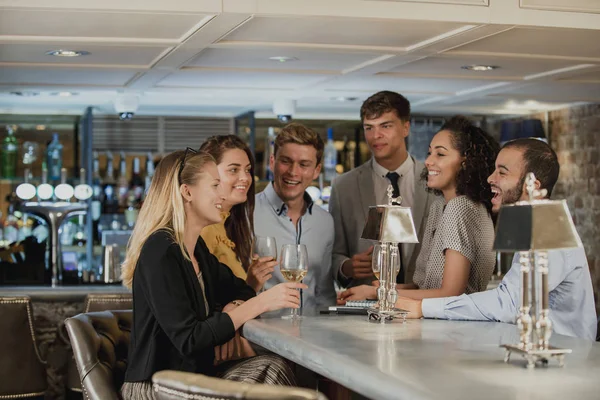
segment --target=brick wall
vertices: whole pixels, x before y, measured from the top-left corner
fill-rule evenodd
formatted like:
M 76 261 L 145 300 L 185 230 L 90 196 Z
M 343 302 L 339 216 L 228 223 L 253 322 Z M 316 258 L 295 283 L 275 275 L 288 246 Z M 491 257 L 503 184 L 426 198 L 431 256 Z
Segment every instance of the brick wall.
M 578 232 L 584 245 L 590 268 L 595 295 L 597 310 L 600 316 L 600 165 L 600 104 L 593 104 L 555 111 L 549 113 L 549 143 L 556 152 L 560 163 L 561 168 L 558 182 L 552 197 L 559 199 L 566 199 L 572 214 Z

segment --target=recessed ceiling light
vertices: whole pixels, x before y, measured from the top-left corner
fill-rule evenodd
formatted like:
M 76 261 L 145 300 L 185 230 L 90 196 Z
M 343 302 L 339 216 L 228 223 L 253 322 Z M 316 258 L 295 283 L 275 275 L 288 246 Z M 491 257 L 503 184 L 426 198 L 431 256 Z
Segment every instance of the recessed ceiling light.
M 281 62 L 281 63 L 288 62 L 296 61 L 299 59 L 295 57 L 281 56 L 272 56 L 274 57 L 269 57 L 269 60 Z
M 355 101 L 359 98 L 355 97 L 350 97 L 338 96 L 340 97 L 336 97 L 332 98 L 332 100 L 342 102 L 348 102 Z
M 11 95 L 26 97 L 32 97 L 37 96 L 41 93 L 37 92 L 29 92 L 13 91 L 15 92 L 10 92 Z
M 51 96 L 68 97 L 75 96 L 79 94 L 75 92 L 68 92 L 64 91 L 66 92 L 56 92 L 50 93 Z
M 89 55 L 90 53 L 86 51 L 76 50 L 72 50 L 58 49 L 60 50 L 55 50 L 46 52 L 46 55 L 49 55 L 63 57 L 76 57 L 80 56 Z
M 460 68 L 472 71 L 478 71 L 478 72 L 495 70 L 496 69 L 500 68 L 499 66 L 483 65 L 465 65 L 467 66 L 463 66 Z
M 45 130 L 46 128 L 46 126 L 44 125 L 36 125 L 36 130 L 41 131 Z

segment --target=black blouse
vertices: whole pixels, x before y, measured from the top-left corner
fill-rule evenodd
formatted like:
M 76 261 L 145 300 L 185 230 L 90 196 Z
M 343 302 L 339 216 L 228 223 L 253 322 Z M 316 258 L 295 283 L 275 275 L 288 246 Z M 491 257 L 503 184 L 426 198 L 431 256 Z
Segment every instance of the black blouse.
M 142 248 L 133 279 L 133 323 L 125 382 L 148 381 L 155 372 L 166 369 L 214 375 L 214 347 L 225 343 L 234 337 L 235 331 L 232 320 L 227 314 L 215 311 L 234 300 L 247 300 L 256 295 L 253 289 L 234 275 L 228 267 L 220 263 L 209 251 L 203 239 L 199 237 L 194 251 L 194 255 L 202 272 L 205 285 L 205 291 L 209 311 L 207 315 L 201 288 L 192 263 L 184 258 L 180 248 L 167 231 L 159 230 L 149 237 Z

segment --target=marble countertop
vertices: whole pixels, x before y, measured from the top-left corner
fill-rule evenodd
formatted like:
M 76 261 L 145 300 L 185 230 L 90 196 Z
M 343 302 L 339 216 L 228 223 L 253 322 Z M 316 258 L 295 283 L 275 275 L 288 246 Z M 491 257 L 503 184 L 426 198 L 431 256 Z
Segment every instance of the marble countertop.
M 598 399 L 600 395 L 600 344 L 554 334 L 550 341 L 553 346 L 573 349 L 573 353 L 566 356 L 564 368 L 560 368 L 555 360 L 551 360 L 548 367 L 527 370 L 523 358 L 513 354 L 511 363 L 503 363 L 504 351 L 499 345 L 518 342 L 517 326 L 503 323 L 429 320 L 410 320 L 403 324 L 399 321 L 384 325 L 369 323 L 364 316 L 315 315 L 296 321 L 284 320 L 272 314 L 246 323 L 242 334 L 249 340 L 374 400 L 393 400 L 402 399 L 421 400 L 444 399 L 478 400 L 482 399 L 497 400 Z
M 62 286 L 53 287 L 47 286 L 0 286 L 0 296 L 4 296 L 27 295 L 31 297 L 32 301 L 82 301 L 88 293 L 110 294 L 119 293 L 130 293 L 131 291 L 118 283 L 113 285 L 84 285 Z

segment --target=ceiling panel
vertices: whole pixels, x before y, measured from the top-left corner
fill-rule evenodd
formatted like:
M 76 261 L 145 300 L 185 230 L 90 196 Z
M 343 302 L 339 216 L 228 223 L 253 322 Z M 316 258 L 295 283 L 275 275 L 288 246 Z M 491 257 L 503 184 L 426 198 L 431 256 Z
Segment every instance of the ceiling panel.
M 327 70 L 340 71 L 373 59 L 381 55 L 376 53 L 344 52 L 338 52 L 275 47 L 274 48 L 226 49 L 211 48 L 204 51 L 196 58 L 190 62 L 187 66 L 220 67 L 257 68 L 284 70 L 288 69 L 305 70 Z M 282 57 L 280 56 L 291 57 L 298 59 L 290 62 L 282 62 L 270 60 L 269 57 Z
M 574 73 L 567 74 L 563 77 L 561 77 L 560 81 L 579 81 L 584 82 L 582 81 L 593 83 L 600 83 L 600 68 L 595 68 L 591 70 L 572 72 Z
M 497 52 L 530 55 L 547 55 L 567 57 L 581 57 L 600 58 L 600 30 L 569 29 L 555 28 L 530 28 L 520 27 L 492 36 L 474 42 L 454 49 L 448 53 L 455 51 L 484 52 L 489 53 Z
M 228 71 L 200 70 L 198 71 L 183 71 L 175 73 L 162 80 L 157 86 L 192 87 L 205 87 L 210 88 L 215 87 L 230 88 L 234 87 L 241 88 L 246 88 L 287 89 L 296 89 L 308 85 L 316 83 L 321 80 L 329 77 L 329 75 L 311 74 L 267 73 L 236 71 L 237 72 Z
M 323 85 L 328 89 L 362 90 L 374 92 L 381 90 L 391 90 L 401 92 L 408 92 L 438 94 L 451 94 L 463 90 L 473 89 L 479 86 L 487 86 L 491 82 L 483 80 L 447 79 L 404 78 L 387 75 L 377 75 L 373 76 L 364 76 L 354 80 L 348 79 L 341 79 Z
M 135 70 L 78 69 L 68 68 L 40 68 L 18 67 L 3 67 L 0 76 L 0 84 L 23 85 L 80 85 L 84 87 L 91 85 L 114 86 L 122 86 L 136 74 Z
M 534 83 L 521 86 L 509 87 L 498 93 L 490 92 L 490 95 L 496 95 L 506 98 L 514 97 L 520 99 L 526 99 L 544 101 L 569 102 L 573 101 L 586 102 L 600 102 L 600 84 L 551 82 L 546 82 Z
M 44 43 L 32 44 L 0 43 L 0 62 L 29 63 L 81 64 L 86 64 L 103 65 L 107 64 L 114 65 L 118 64 L 125 65 L 149 65 L 162 53 L 168 49 L 168 47 L 160 46 L 121 46 L 117 45 L 109 46 L 102 46 L 86 44 L 60 44 Z M 73 48 L 88 51 L 89 55 L 77 57 L 58 57 L 46 55 L 47 51 L 55 50 L 62 48 Z
M 103 12 L 32 10 L 5 10 L 0 13 L 0 35 L 45 36 L 78 37 L 137 38 L 178 39 L 206 17 L 206 15 L 194 14 L 123 13 L 119 12 Z
M 426 23 L 422 21 L 398 20 L 377 20 L 350 18 L 313 17 L 286 17 L 280 16 L 276 18 L 268 17 L 256 17 L 239 28 L 233 31 L 224 38 L 225 41 L 246 41 L 303 43 L 373 46 L 406 47 L 456 29 L 461 28 L 464 24 L 446 22 Z
M 568 67 L 579 64 L 580 62 L 564 60 L 549 60 L 522 58 L 492 57 L 486 56 L 475 57 L 474 56 L 467 56 L 463 57 L 433 57 L 420 60 L 397 67 L 389 71 L 390 72 L 431 75 L 439 75 L 462 76 L 472 79 L 483 78 L 496 78 L 501 80 L 504 77 L 522 78 L 528 75 L 536 74 L 544 72 Z M 488 65 L 501 67 L 494 70 L 482 72 L 473 71 L 460 68 L 467 65 Z

